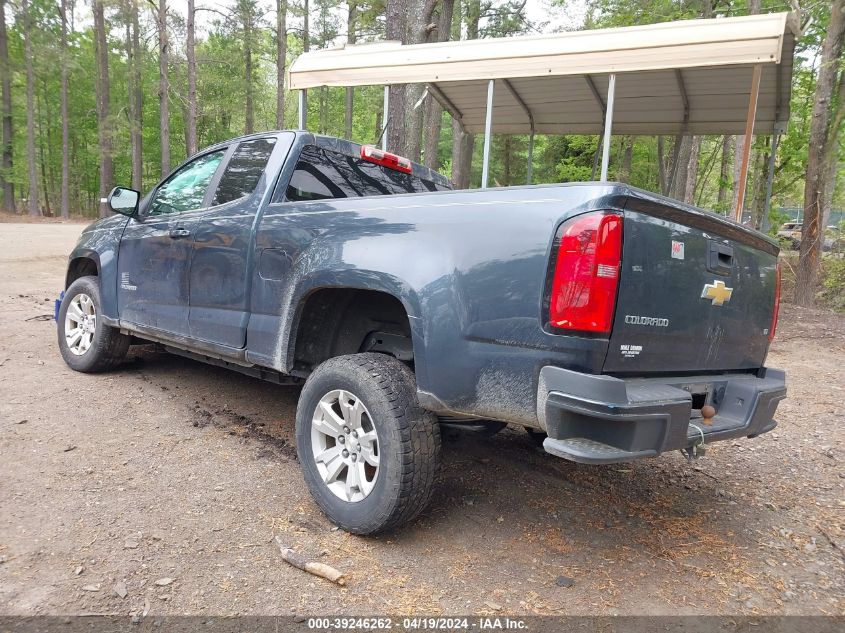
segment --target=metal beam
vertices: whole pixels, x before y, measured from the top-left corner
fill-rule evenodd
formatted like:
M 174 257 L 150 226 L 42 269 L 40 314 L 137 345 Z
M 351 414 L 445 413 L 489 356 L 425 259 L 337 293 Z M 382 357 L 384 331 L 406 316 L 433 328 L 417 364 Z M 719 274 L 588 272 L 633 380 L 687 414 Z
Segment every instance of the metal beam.
M 585 79 L 594 97 L 598 103 L 603 113 L 606 109 L 606 106 L 592 79 L 591 75 L 584 75 Z
M 751 84 L 745 132 L 745 137 L 742 150 L 740 177 L 737 190 L 737 199 L 736 208 L 734 212 L 734 218 L 736 222 L 741 223 L 747 182 L 749 160 L 754 128 L 762 69 L 762 65 L 758 64 L 753 67 L 752 81 Z
M 602 113 L 602 128 L 604 128 L 605 124 L 606 105 L 590 75 L 584 75 L 587 84 L 593 96 L 599 105 Z M 602 146 L 603 137 L 601 133 L 598 136 L 597 148 L 594 155 L 591 176 L 591 180 L 595 180 L 597 171 L 598 170 L 600 151 Z
M 448 112 L 453 119 L 458 122 L 463 132 L 466 132 L 463 120 L 463 114 L 436 84 L 430 83 L 426 85 L 430 94 L 435 98 L 442 108 Z
M 489 159 L 491 143 L 492 129 L 492 122 L 494 90 L 494 85 L 495 81 L 491 79 L 488 83 L 486 112 L 485 129 L 485 136 L 483 152 L 482 181 L 481 188 L 487 188 L 489 175 Z
M 389 92 L 390 88 L 389 84 L 384 86 L 383 105 L 383 113 L 384 129 L 382 132 L 381 145 L 382 151 L 387 151 L 387 130 L 389 122 Z
M 533 114 L 528 106 L 508 79 L 502 79 L 505 86 L 524 111 L 529 119 L 530 131 L 528 154 L 527 177 L 527 184 L 531 184 L 533 167 L 533 152 L 535 132 L 535 122 Z
M 304 130 L 306 129 L 307 121 L 307 98 L 305 89 L 301 89 L 299 92 L 298 115 L 298 121 L 299 129 Z
M 602 183 L 607 181 L 610 154 L 610 145 L 612 130 L 613 109 L 614 107 L 616 75 L 612 73 L 609 78 L 607 101 L 607 105 L 605 117 L 603 155 L 602 153 L 601 179 Z

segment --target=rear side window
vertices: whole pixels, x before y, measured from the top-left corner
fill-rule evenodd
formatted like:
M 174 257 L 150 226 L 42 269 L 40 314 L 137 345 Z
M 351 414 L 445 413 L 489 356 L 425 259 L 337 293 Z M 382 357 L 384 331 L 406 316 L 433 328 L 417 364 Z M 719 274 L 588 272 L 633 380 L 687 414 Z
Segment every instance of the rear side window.
M 313 146 L 306 146 L 302 151 L 291 179 L 286 191 L 286 200 L 299 201 L 439 191 L 447 188 L 425 179 L 413 175 L 400 172 L 354 157 Z
M 268 162 L 276 141 L 276 138 L 261 138 L 240 143 L 231 158 L 222 176 L 212 202 L 212 206 L 224 204 L 241 198 L 251 194 L 255 189 Z

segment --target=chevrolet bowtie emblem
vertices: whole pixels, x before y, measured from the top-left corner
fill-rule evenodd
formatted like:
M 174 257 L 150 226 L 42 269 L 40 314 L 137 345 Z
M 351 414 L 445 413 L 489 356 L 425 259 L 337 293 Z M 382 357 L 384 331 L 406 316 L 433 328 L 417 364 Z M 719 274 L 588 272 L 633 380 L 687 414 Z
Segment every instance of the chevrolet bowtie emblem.
M 724 282 L 720 280 L 715 280 L 713 284 L 705 284 L 700 298 L 706 299 L 710 299 L 713 306 L 722 306 L 731 299 L 733 289 L 726 286 Z

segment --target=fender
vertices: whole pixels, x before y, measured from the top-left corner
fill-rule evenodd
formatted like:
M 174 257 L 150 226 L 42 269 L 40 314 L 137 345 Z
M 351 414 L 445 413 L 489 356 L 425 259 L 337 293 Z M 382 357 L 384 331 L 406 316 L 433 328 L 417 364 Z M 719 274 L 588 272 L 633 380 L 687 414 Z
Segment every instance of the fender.
M 117 305 L 117 260 L 121 236 L 126 225 L 131 220 L 123 216 L 116 215 L 95 222 L 84 230 L 76 246 L 69 257 L 65 281 L 65 290 L 71 284 L 72 267 L 73 262 L 80 259 L 90 259 L 96 264 L 100 288 L 102 316 L 106 323 L 116 324 L 119 317 Z
M 290 294 L 290 298 L 282 308 L 283 318 L 281 322 L 275 357 L 278 370 L 288 373 L 292 368 L 297 334 L 303 309 L 309 297 L 315 292 L 322 289 L 337 288 L 378 291 L 394 297 L 402 304 L 409 319 L 416 366 L 420 363 L 424 364 L 424 336 L 422 328 L 420 301 L 416 291 L 405 281 L 387 272 L 362 269 L 319 270 L 300 278 Z

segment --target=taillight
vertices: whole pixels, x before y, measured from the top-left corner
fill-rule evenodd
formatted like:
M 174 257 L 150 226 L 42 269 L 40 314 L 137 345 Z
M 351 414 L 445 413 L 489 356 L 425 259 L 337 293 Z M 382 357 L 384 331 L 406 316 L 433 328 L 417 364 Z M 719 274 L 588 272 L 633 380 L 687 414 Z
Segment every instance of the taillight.
M 361 158 L 369 162 L 376 164 L 398 171 L 405 173 L 412 173 L 412 165 L 409 159 L 384 151 L 375 147 L 366 145 L 361 147 Z
M 578 216 L 564 223 L 559 230 L 559 243 L 550 296 L 549 315 L 550 326 L 557 328 L 597 333 L 609 333 L 611 329 L 619 278 L 622 248 L 622 217 L 614 213 L 602 212 L 593 212 Z
M 779 307 L 781 295 L 781 267 L 779 261 L 776 267 L 776 276 L 775 295 L 774 302 L 771 325 L 769 330 L 768 339 L 770 342 L 774 339 L 779 315 Z

